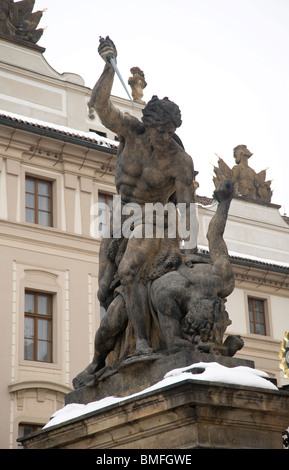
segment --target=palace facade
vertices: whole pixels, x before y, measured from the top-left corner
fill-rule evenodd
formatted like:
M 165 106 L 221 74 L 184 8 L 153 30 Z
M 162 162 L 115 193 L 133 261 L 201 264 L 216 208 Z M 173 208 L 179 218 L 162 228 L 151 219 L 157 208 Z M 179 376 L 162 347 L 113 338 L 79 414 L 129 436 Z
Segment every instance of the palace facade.
M 1 35 L 0 40 L 0 257 L 1 321 L 0 448 L 17 448 L 17 437 L 41 428 L 55 411 L 64 406 L 64 397 L 72 388 L 72 379 L 92 360 L 94 335 L 100 321 L 101 313 L 97 297 L 98 275 L 98 254 L 101 235 L 108 221 L 109 210 L 96 211 L 97 203 L 102 202 L 108 208 L 115 192 L 114 173 L 118 143 L 113 134 L 100 123 L 97 116 L 89 112 L 87 105 L 91 91 L 80 76 L 71 73 L 59 74 L 45 61 L 43 48 Z M 279 366 L 280 343 L 289 327 L 289 227 L 287 219 L 281 216 L 277 205 L 249 202 L 242 198 L 234 198 L 231 205 L 225 236 L 235 274 L 236 288 L 227 301 L 227 307 L 232 323 L 227 332 L 243 336 L 245 346 L 236 356 L 254 360 L 256 368 L 266 371 L 281 386 L 289 383 Z M 199 236 L 198 245 L 201 255 L 207 256 L 207 227 L 216 207 L 210 198 L 198 196 Z M 127 111 L 140 117 L 143 104 L 137 103 L 132 107 L 128 100 L 112 96 L 113 103 L 123 111 Z

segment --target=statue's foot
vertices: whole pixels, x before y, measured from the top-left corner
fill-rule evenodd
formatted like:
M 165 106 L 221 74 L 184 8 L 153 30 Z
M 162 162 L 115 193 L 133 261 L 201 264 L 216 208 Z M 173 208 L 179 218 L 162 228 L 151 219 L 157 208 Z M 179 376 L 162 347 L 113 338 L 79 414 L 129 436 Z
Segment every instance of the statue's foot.
M 134 356 L 145 355 L 149 355 L 154 353 L 155 351 L 148 342 L 149 341 L 143 340 L 139 340 L 136 345 L 136 350 L 135 348 Z
M 86 369 L 85 369 L 75 377 L 72 381 L 72 382 L 74 389 L 77 389 L 86 386 L 91 386 L 95 385 L 96 378 L 95 376 L 96 372 L 103 368 L 106 365 L 103 363 L 99 364 L 97 363 L 93 363 L 92 361 L 92 363 L 88 365 Z
M 78 374 L 72 381 L 73 387 L 74 389 L 78 389 L 85 386 L 90 386 L 94 385 L 95 379 L 94 375 L 92 374 L 88 374 L 85 369 L 84 371 Z

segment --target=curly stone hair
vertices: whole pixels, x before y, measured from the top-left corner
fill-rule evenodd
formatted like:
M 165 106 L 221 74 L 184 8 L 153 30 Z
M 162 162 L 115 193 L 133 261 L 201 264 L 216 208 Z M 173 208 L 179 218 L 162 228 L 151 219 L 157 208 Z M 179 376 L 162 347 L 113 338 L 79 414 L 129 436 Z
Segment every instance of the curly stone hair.
M 229 319 L 227 311 L 225 309 L 223 299 L 216 296 L 204 297 L 195 301 L 190 304 L 190 310 L 183 319 L 182 324 L 182 333 L 184 338 L 194 343 L 199 341 L 206 342 L 212 342 L 217 344 L 221 344 L 223 335 L 227 327 L 231 324 L 231 320 Z
M 159 99 L 155 94 L 147 104 L 143 110 L 143 115 L 142 120 L 145 126 L 150 127 L 154 127 L 168 123 L 173 123 L 176 128 L 180 127 L 182 122 L 181 117 L 181 113 L 179 107 L 174 103 L 167 98 Z

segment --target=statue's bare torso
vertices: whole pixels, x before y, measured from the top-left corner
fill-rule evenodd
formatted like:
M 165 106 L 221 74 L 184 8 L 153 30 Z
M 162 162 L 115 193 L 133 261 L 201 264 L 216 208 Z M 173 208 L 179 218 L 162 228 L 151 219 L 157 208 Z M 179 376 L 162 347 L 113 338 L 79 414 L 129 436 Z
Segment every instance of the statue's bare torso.
M 167 203 L 172 194 L 176 192 L 176 182 L 179 187 L 189 185 L 192 191 L 190 198 L 192 201 L 193 191 L 193 184 L 194 172 L 192 159 L 186 153 L 173 139 L 163 149 L 159 147 L 154 148 L 150 144 L 143 125 L 140 122 L 138 128 L 134 128 L 132 133 L 129 128 L 126 136 L 122 138 L 119 149 L 116 168 L 115 177 L 117 192 L 121 195 L 123 203 L 130 202 L 141 204 L 159 202 L 163 204 Z

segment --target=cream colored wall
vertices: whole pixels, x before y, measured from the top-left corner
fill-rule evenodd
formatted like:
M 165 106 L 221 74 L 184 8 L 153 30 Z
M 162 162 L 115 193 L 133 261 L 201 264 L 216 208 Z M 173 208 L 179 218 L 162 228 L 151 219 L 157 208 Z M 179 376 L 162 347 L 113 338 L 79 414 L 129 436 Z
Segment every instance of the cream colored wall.
M 264 370 L 272 377 L 277 378 L 279 385 L 289 383 L 287 380 L 282 380 L 283 374 L 279 367 L 280 360 L 279 356 L 280 348 L 280 343 L 282 340 L 288 324 L 289 301 L 288 290 L 281 291 L 278 296 L 272 289 L 261 288 L 251 283 L 244 283 L 240 284 L 236 283 L 236 287 L 233 293 L 228 297 L 226 307 L 232 323 L 227 330 L 227 334 L 240 334 L 244 341 L 245 345 L 243 349 L 236 354 L 236 357 L 247 358 L 254 361 L 257 369 Z M 248 295 L 266 300 L 268 307 L 266 313 L 267 325 L 267 336 L 251 334 L 249 326 L 247 301 Z
M 285 332 L 284 329 L 284 325 L 288 324 L 287 331 L 289 328 L 289 294 L 287 289 L 285 298 L 284 293 L 281 293 L 280 296 L 271 296 L 271 311 L 274 312 L 273 334 L 274 338 L 282 340 Z
M 267 301 L 268 307 L 268 323 L 267 327 L 268 331 L 268 336 L 275 340 L 280 341 L 283 339 L 284 331 L 284 327 L 288 321 L 289 299 L 288 290 L 281 290 L 277 296 L 273 289 L 259 288 L 255 285 L 247 283 L 243 284 L 237 282 L 233 293 L 228 297 L 227 304 L 227 309 L 230 313 L 230 317 L 233 323 L 228 329 L 228 331 L 240 332 L 238 334 L 249 334 L 249 330 L 248 313 L 246 308 L 247 304 L 246 300 L 248 296 L 258 297 Z
M 93 261 L 95 254 L 90 252 L 91 261 L 83 260 L 81 254 L 84 250 L 88 257 L 88 246 L 78 247 L 79 239 L 68 251 L 63 245 L 63 253 L 46 253 L 47 245 L 52 244 L 46 238 L 43 229 L 42 238 L 42 249 L 30 246 L 27 242 L 24 248 L 20 242 L 17 247 L 10 247 L 8 243 L 0 246 L 0 253 L 6 252 L 6 266 L 12 265 L 12 275 L 7 278 L 6 285 L 10 287 L 11 296 L 7 297 L 7 303 L 5 311 L 13 313 L 7 319 L 11 326 L 10 346 L 7 351 L 11 357 L 11 370 L 5 381 L 10 393 L 11 402 L 5 402 L 10 410 L 10 446 L 15 445 L 18 422 L 34 422 L 38 424 L 44 424 L 49 420 L 51 413 L 60 407 L 64 406 L 64 394 L 71 390 L 71 380 L 82 368 L 86 366 L 93 350 L 93 337 L 91 333 L 99 322 L 99 310 L 96 304 L 97 274 L 97 263 Z M 42 363 L 24 360 L 23 354 L 24 348 L 23 340 L 24 322 L 24 288 L 34 289 L 54 294 L 53 317 L 53 363 Z M 34 411 L 32 415 L 29 414 L 32 407 Z
M 229 314 L 230 319 L 233 323 L 228 327 L 227 332 L 233 332 L 238 334 L 243 335 L 248 333 L 248 328 L 245 313 L 245 307 L 244 290 L 236 288 L 233 292 L 227 299 L 226 308 Z
M 224 236 L 229 251 L 253 257 L 285 263 L 289 263 L 288 239 L 289 237 L 289 226 L 281 216 L 277 206 L 266 206 L 249 202 L 239 199 L 233 199 L 230 208 Z M 210 221 L 216 209 L 216 204 L 209 207 L 199 207 L 199 218 L 200 222 L 199 241 L 200 245 L 207 245 L 207 240 L 206 235 Z
M 91 235 L 90 226 L 94 216 L 90 214 L 90 209 L 98 200 L 98 191 L 115 194 L 113 171 L 104 172 L 109 157 L 112 165 L 115 157 L 92 149 L 83 165 L 83 148 L 67 144 L 61 160 L 55 164 L 55 159 L 50 153 L 57 153 L 64 143 L 45 138 L 34 153 L 39 136 L 17 130 L 10 141 L 12 129 L 1 125 L 0 140 L 0 227 L 0 258 L 3 266 L 0 275 L 1 288 L 5 295 L 1 295 L 4 337 L 0 347 L 2 360 L 0 364 L 1 381 L 0 392 L 1 407 L 0 416 L 1 421 L 0 444 L 2 448 L 15 447 L 19 422 L 41 424 L 47 423 L 53 411 L 64 405 L 64 394 L 71 390 L 72 378 L 92 360 L 94 336 L 100 317 L 97 299 L 99 239 Z M 53 364 L 27 361 L 23 358 L 24 302 L 25 288 L 54 293 L 53 352 Z M 55 223 L 53 227 L 46 227 L 25 222 L 25 174 L 33 175 L 53 181 Z

